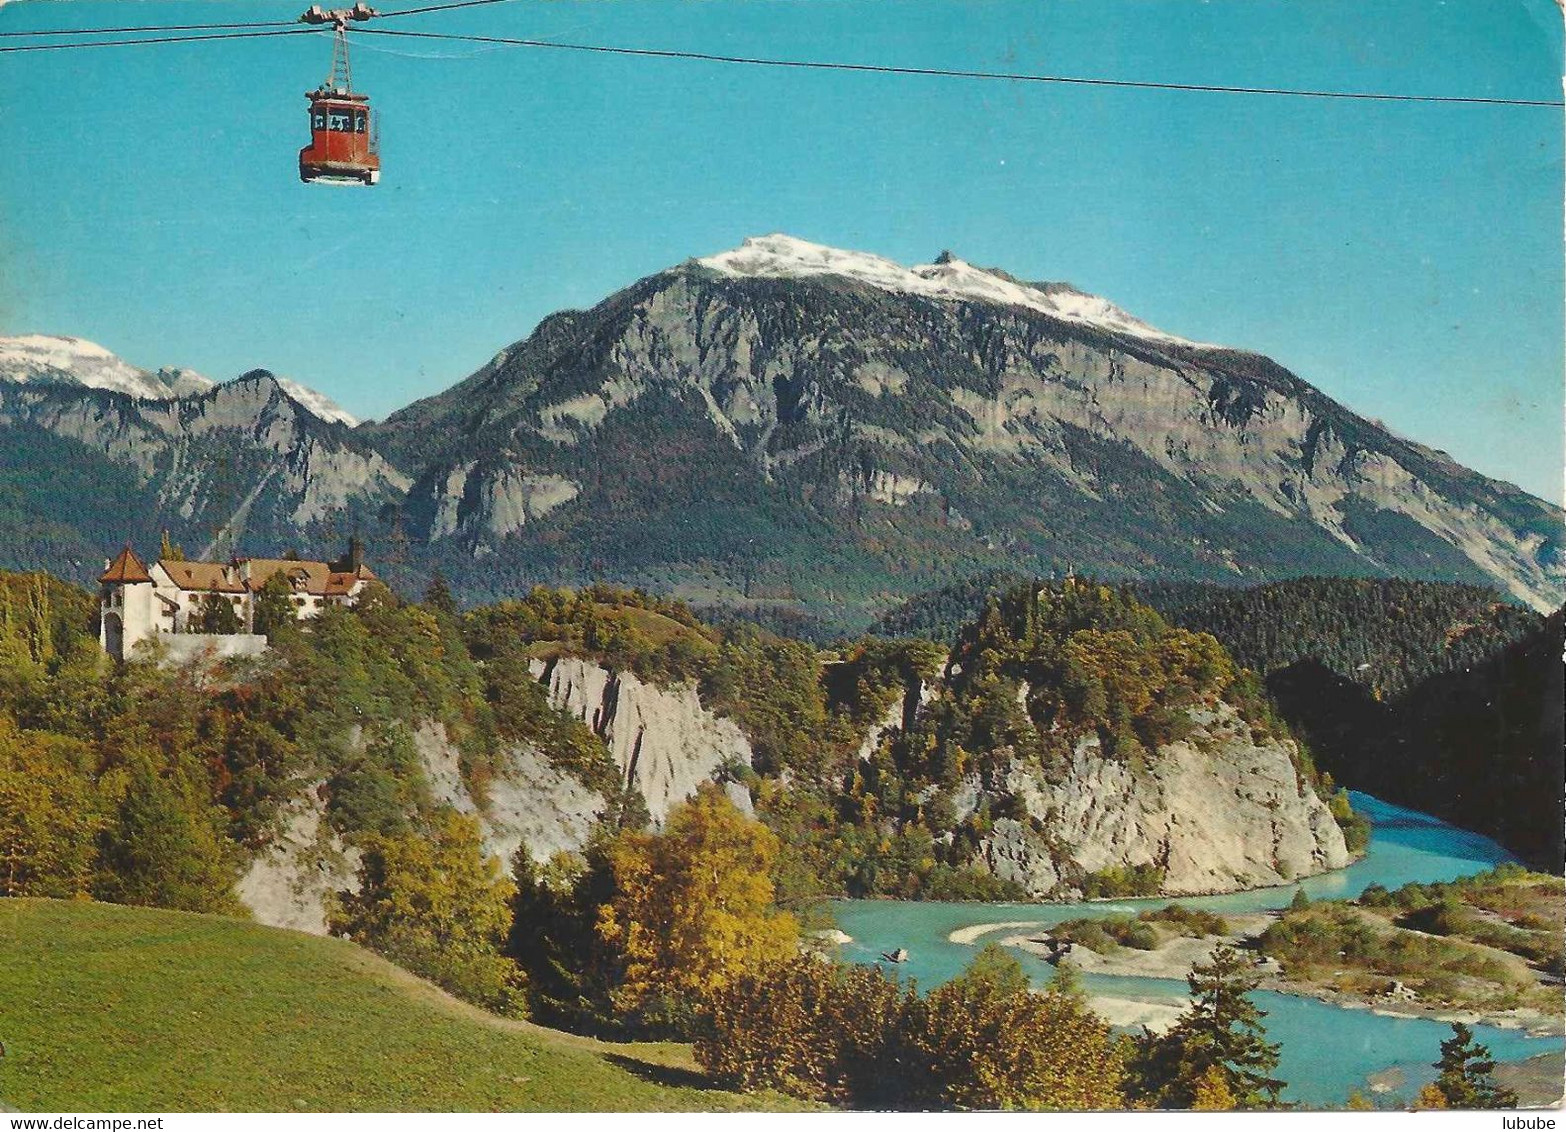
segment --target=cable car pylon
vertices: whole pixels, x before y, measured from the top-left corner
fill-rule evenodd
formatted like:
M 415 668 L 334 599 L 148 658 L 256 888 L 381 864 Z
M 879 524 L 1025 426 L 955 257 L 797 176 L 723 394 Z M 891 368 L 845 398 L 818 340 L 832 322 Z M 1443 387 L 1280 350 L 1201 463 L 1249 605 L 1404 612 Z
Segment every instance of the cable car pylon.
M 299 23 L 334 26 L 332 67 L 324 84 L 306 95 L 310 105 L 311 143 L 299 152 L 299 175 L 304 183 L 375 185 L 379 180 L 378 134 L 372 121 L 369 95 L 353 91 L 347 29 L 349 22 L 365 22 L 381 13 L 361 1 L 350 8 L 326 9 L 314 4 L 299 17 Z

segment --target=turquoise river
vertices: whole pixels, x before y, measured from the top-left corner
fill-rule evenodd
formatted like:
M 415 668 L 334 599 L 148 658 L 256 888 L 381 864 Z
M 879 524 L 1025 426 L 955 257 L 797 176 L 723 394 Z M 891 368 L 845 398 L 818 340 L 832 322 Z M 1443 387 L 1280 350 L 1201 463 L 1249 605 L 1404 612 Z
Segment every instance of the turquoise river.
M 1266 1013 L 1268 1036 L 1282 1045 L 1279 1075 L 1290 1083 L 1284 1099 L 1309 1107 L 1341 1107 L 1352 1089 L 1368 1090 L 1368 1078 L 1375 1073 L 1381 1086 L 1378 1104 L 1393 1104 L 1406 1099 L 1432 1076 L 1440 1040 L 1451 1035 L 1448 1024 L 1427 1019 L 1398 1017 L 1332 1005 L 1312 998 L 1258 990 L 1253 997 Z M 1167 898 L 1052 904 L 977 904 L 869 900 L 836 902 L 832 907 L 838 926 L 854 940 L 841 948 L 841 958 L 853 962 L 877 963 L 882 952 L 904 947 L 910 956 L 897 972 L 929 988 L 956 975 L 984 943 L 1081 916 L 1108 915 L 1171 903 Z M 1479 872 L 1514 858 L 1492 840 L 1360 793 L 1352 801 L 1374 823 L 1367 855 L 1347 869 L 1306 879 L 1296 885 L 1217 896 L 1179 898 L 1180 903 L 1221 913 L 1253 912 L 1285 907 L 1300 887 L 1313 899 L 1352 898 L 1374 883 L 1393 889 L 1412 882 L 1444 881 Z M 1180 1003 L 1187 989 L 1183 980 L 1089 975 L 1082 978 L 1088 993 L 1158 1003 Z M 1533 1037 L 1519 1030 L 1477 1025 L 1474 1030 L 1499 1061 L 1514 1060 L 1563 1047 L 1562 1036 Z M 1036 983 L 1047 981 L 1052 970 L 1043 960 L 1017 953 Z M 953 943 L 947 937 L 957 929 L 974 927 L 974 943 Z

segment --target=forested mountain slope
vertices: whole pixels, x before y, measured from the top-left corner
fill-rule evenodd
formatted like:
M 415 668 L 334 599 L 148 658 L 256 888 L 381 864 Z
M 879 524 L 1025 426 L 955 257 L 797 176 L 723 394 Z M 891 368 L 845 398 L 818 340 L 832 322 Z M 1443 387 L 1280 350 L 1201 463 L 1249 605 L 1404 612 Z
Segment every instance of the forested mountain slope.
M 1557 869 L 1561 853 L 1561 784 L 1566 777 L 1562 740 L 1560 613 L 1544 617 L 1480 586 L 1395 580 L 1314 578 L 1240 588 L 1196 584 L 1144 583 L 1128 587 L 1176 625 L 1215 635 L 1239 662 L 1263 675 L 1282 715 L 1338 781 L 1490 834 L 1540 868 Z M 956 625 L 1016 580 L 992 573 L 919 596 L 882 618 L 880 630 L 953 640 Z

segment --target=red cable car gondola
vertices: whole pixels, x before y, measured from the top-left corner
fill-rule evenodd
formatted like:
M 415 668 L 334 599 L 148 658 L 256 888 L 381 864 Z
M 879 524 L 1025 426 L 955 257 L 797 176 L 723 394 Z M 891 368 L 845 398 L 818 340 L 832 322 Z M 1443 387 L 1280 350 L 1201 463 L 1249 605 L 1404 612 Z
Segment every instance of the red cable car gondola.
M 366 20 L 377 13 L 361 2 L 353 8 L 325 11 L 315 5 L 301 17 L 301 22 L 335 24 L 332 70 L 323 86 L 305 95 L 310 103 L 311 143 L 299 152 L 299 178 L 306 183 L 375 185 L 379 179 L 378 135 L 371 117 L 368 94 L 353 92 L 345 25 L 350 20 Z

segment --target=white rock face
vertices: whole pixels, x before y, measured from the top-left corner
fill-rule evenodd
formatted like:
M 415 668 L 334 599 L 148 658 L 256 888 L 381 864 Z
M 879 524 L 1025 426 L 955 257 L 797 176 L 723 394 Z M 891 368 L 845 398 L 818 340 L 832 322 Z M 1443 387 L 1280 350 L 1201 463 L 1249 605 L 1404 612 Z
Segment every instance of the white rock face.
M 481 806 L 475 802 L 461 776 L 458 751 L 439 724 L 427 723 L 416 731 L 413 738 L 435 801 L 478 816 L 486 852 L 500 860 L 503 869 L 509 872 L 512 858 L 520 844 L 527 844 L 530 856 L 541 864 L 560 851 L 576 851 L 586 844 L 593 823 L 608 802 L 566 771 L 553 767 L 543 755 L 531 747 L 517 747 L 507 752 L 505 764 L 488 784 L 488 793 Z
M 751 765 L 752 747 L 737 724 L 702 707 L 694 684 L 663 688 L 647 684 L 630 673 L 612 673 L 595 664 L 572 657 L 539 664 L 535 674 L 547 685 L 552 703 L 576 716 L 604 738 L 627 783 L 641 791 L 655 824 L 661 825 L 674 805 L 694 795 L 698 787 L 726 765 Z M 749 800 L 742 791 L 729 793 L 748 812 Z
M 320 935 L 327 935 L 326 906 L 329 897 L 340 890 L 357 891 L 358 850 L 344 847 L 337 835 L 329 830 L 324 821 L 324 804 L 315 790 L 310 790 L 290 805 L 283 818 L 281 836 L 260 853 L 236 885 L 235 893 L 260 923 Z
M 482 806 L 475 801 L 460 774 L 459 753 L 441 725 L 430 721 L 416 729 L 412 737 L 433 802 L 478 817 L 485 852 L 496 858 L 509 876 L 513 856 L 522 843 L 540 864 L 558 852 L 577 850 L 585 846 L 593 824 L 608 802 L 568 773 L 553 767 L 539 752 L 523 746 L 507 753 L 504 767 L 491 782 Z M 326 904 L 336 891 L 357 891 L 360 855 L 326 827 L 324 802 L 314 787 L 292 802 L 282 818 L 282 833 L 257 856 L 234 890 L 259 923 L 322 935 L 327 934 Z
M 996 875 L 1019 882 L 1041 897 L 1065 882 L 1063 865 L 1091 874 L 1113 867 L 1154 865 L 1165 870 L 1163 892 L 1170 895 L 1204 894 L 1283 884 L 1303 876 L 1343 867 L 1351 861 L 1341 831 L 1323 801 L 1295 776 L 1293 742 L 1252 741 L 1248 727 L 1227 704 L 1195 716 L 1198 728 L 1190 738 L 1163 747 L 1140 770 L 1102 754 L 1096 737 L 1080 741 L 1064 774 L 1054 783 L 1035 770 L 1014 764 L 1004 790 L 1023 799 L 1030 815 L 1039 819 L 1057 850 L 1053 857 L 1040 838 L 1015 819 L 999 819 L 983 847 L 985 863 Z M 973 779 L 957 797 L 959 816 L 973 811 L 983 788 Z
M 552 474 L 529 474 L 514 466 L 477 471 L 480 462 L 467 459 L 422 482 L 432 501 L 432 515 L 427 535 L 430 542 L 461 535 L 474 540 L 510 535 L 578 496 L 580 485 L 565 477 Z

